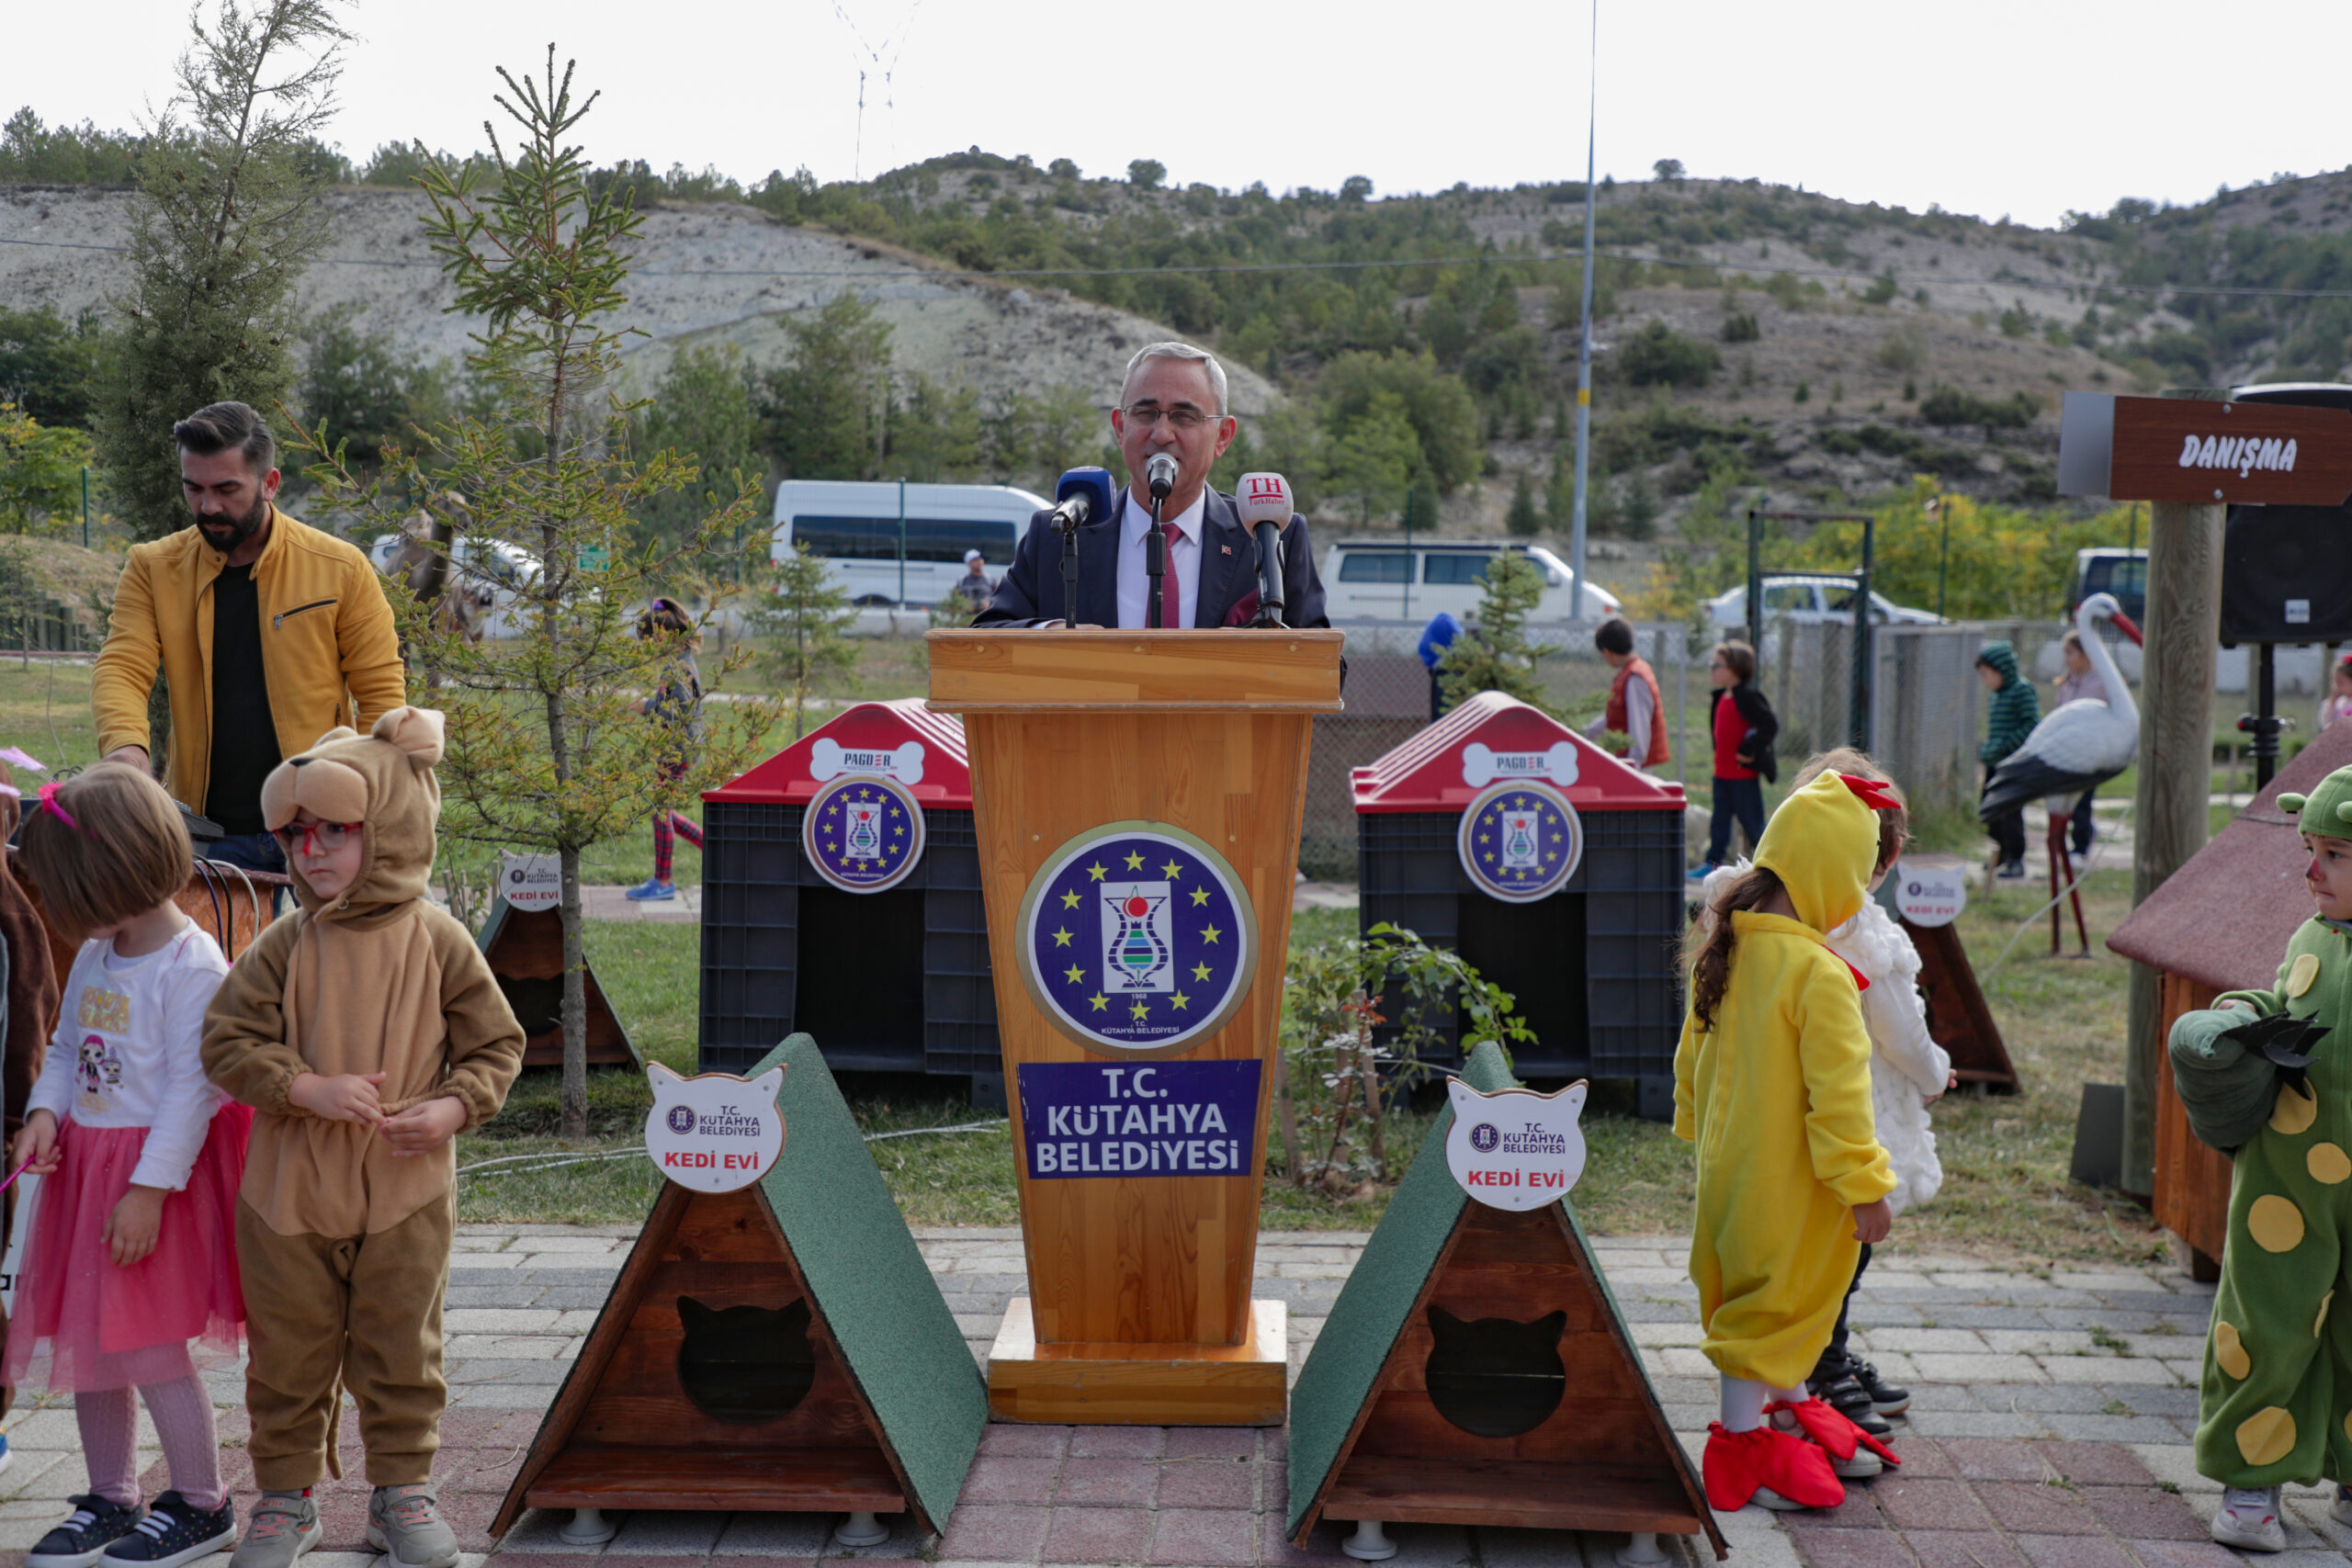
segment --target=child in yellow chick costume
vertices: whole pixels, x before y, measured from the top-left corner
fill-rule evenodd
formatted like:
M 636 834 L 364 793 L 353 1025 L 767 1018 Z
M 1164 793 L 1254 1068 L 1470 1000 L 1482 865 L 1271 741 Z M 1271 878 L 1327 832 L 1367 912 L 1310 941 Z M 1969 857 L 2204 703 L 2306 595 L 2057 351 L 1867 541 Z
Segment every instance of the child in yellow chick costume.
M 1805 1390 L 1803 1382 L 1827 1342 L 1863 1242 L 1883 1240 L 1891 1219 L 1883 1200 L 1895 1185 L 1888 1155 L 1875 1138 L 1868 1038 L 1856 974 L 1826 945 L 1823 934 L 1860 911 L 1879 851 L 1878 785 L 1828 771 L 1791 795 L 1769 821 L 1752 868 L 1717 903 L 1715 925 L 1691 963 L 1690 1007 L 1676 1057 L 1676 1135 L 1696 1144 L 1697 1201 L 1690 1264 L 1706 1334 L 1701 1348 L 1723 1376 L 1722 1420 L 1713 1425 L 1702 1465 L 1711 1502 L 1718 1508 L 1834 1506 L 1845 1496 L 1839 1478 L 1873 1475 L 1895 1455 Z

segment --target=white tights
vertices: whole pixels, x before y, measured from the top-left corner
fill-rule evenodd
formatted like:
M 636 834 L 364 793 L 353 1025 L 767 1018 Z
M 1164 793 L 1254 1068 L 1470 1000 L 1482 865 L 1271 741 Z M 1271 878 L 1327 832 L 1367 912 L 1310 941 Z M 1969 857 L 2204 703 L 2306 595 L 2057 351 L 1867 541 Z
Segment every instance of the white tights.
M 1760 1382 L 1737 1378 L 1726 1374 L 1721 1375 L 1720 1420 L 1728 1432 L 1740 1433 L 1756 1429 L 1762 1425 L 1765 1404 L 1774 1401 L 1801 1403 L 1809 1395 L 1805 1385 L 1802 1382 L 1792 1389 L 1776 1390 Z

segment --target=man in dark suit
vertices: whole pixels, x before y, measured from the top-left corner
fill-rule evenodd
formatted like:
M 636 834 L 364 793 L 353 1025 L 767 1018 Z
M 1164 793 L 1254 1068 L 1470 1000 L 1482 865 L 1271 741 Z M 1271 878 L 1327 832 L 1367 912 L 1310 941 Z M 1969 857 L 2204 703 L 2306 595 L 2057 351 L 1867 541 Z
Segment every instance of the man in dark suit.
M 1227 411 L 1226 374 L 1212 355 L 1192 345 L 1170 342 L 1148 344 L 1130 360 L 1111 424 L 1130 479 L 1111 517 L 1094 519 L 1078 530 L 1080 623 L 1108 627 L 1144 627 L 1149 590 L 1144 551 L 1149 519 L 1148 459 L 1163 451 L 1178 459 L 1179 476 L 1160 513 L 1168 544 L 1162 593 L 1163 626 L 1210 627 L 1246 626 L 1259 610 L 1257 547 L 1239 521 L 1233 498 L 1206 488 L 1209 470 L 1235 438 L 1236 422 Z M 1059 566 L 1061 541 L 1042 512 L 1035 514 L 993 598 L 974 626 L 1035 626 L 1059 625 L 1065 599 Z M 1329 626 L 1306 518 L 1294 513 L 1280 536 L 1286 624 L 1296 628 Z

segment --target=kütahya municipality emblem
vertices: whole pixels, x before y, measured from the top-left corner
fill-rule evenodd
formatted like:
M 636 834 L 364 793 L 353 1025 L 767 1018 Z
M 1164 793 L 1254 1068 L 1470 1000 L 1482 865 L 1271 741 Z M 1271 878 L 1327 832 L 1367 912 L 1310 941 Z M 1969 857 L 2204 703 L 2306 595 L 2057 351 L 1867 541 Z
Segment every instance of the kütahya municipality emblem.
M 1481 792 L 1462 813 L 1457 830 L 1457 851 L 1464 873 L 1481 891 L 1506 902 L 1533 902 L 1559 890 L 1575 875 L 1583 847 L 1580 819 L 1572 806 L 1556 790 L 1539 781 L 1499 782 Z
M 876 893 L 899 885 L 919 863 L 925 840 L 925 818 L 909 789 L 892 778 L 846 773 L 821 787 L 808 805 L 803 820 L 802 847 L 808 863 L 829 884 L 853 893 Z
M 1020 953 L 1024 980 L 1052 1023 L 1090 1049 L 1119 1054 L 1164 1051 L 1194 1043 L 1222 1027 L 1249 989 L 1255 964 L 1255 918 L 1230 864 L 1200 839 L 1164 823 L 1122 822 L 1095 829 L 1062 845 L 1034 877 L 1023 901 Z
M 1456 1077 L 1447 1081 L 1453 1118 L 1446 1143 L 1447 1164 L 1454 1179 L 1472 1198 L 1498 1210 L 1526 1211 L 1556 1201 L 1574 1187 L 1586 1163 L 1586 1145 L 1578 1120 L 1587 1100 L 1588 1085 L 1581 1080 L 1549 1095 L 1520 1088 L 1483 1095 Z

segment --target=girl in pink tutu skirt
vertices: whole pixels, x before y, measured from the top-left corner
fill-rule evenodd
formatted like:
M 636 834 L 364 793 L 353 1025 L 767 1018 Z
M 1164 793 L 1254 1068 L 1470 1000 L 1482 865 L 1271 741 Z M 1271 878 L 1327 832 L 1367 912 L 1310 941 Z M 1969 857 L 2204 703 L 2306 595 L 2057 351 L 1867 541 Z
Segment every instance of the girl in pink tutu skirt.
M 232 1223 L 252 1115 L 208 1082 L 198 1055 L 205 1010 L 229 966 L 219 946 L 172 902 L 191 868 L 191 844 L 175 805 L 144 771 L 102 763 L 64 784 L 45 785 L 24 818 L 21 863 L 57 927 L 85 938 L 63 987 L 60 1021 L 11 1156 L 11 1169 L 28 1161 L 41 1182 L 6 1344 L 5 1380 L 73 1393 L 90 1488 L 24 1559 L 28 1568 L 175 1568 L 233 1543 L 235 1518 L 223 1484 L 212 1405 L 191 1353 L 191 1342 L 234 1355 L 243 1319 Z M 137 1473 L 135 1387 L 153 1419 L 174 1487 L 143 1505 Z

